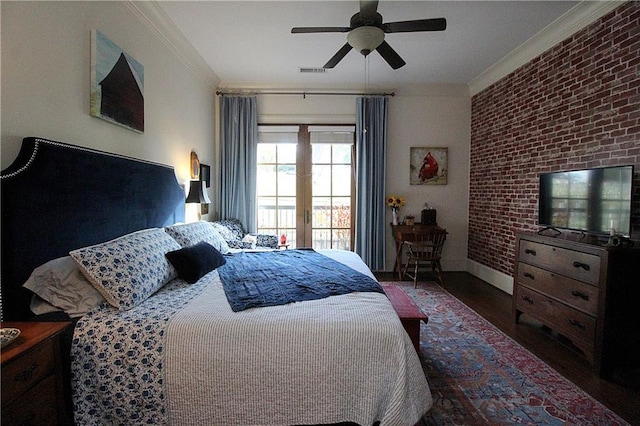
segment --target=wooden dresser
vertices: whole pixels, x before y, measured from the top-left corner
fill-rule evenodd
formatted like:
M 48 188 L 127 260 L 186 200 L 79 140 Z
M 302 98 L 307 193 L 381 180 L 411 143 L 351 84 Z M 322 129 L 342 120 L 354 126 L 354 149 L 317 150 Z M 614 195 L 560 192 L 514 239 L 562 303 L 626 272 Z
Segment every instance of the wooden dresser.
M 600 375 L 609 376 L 615 368 L 636 367 L 640 342 L 640 322 L 634 314 L 640 300 L 640 250 L 636 248 L 615 248 L 573 241 L 559 237 L 552 237 L 520 232 L 517 236 L 514 282 L 513 313 L 517 323 L 523 313 L 571 340 L 574 345 L 581 350 Z
M 1 417 L 3 425 L 61 425 L 72 424 L 64 389 L 62 359 L 62 335 L 71 323 L 65 322 L 3 322 L 2 327 L 18 328 L 22 333 L 14 340 L 1 350 L 1 393 L 2 409 Z

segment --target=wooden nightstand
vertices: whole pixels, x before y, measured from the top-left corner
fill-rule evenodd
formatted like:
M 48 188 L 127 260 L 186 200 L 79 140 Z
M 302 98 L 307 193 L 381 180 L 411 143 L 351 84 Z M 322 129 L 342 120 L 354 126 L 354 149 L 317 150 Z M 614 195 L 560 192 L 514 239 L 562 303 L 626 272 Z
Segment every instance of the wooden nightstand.
M 70 326 L 70 322 L 4 322 L 1 327 L 17 328 L 22 332 L 15 340 L 2 349 L 1 358 L 1 402 L 2 406 L 1 421 L 3 425 L 19 424 L 54 425 L 72 424 L 71 416 L 67 409 L 67 400 L 65 396 L 62 360 L 62 333 Z

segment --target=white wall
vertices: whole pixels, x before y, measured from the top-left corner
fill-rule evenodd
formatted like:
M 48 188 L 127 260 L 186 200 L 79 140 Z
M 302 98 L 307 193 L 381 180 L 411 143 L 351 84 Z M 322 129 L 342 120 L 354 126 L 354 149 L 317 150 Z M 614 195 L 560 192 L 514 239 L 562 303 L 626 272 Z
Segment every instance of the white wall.
M 211 83 L 197 75 L 166 46 L 137 16 L 125 2 L 1 2 L 2 43 L 1 106 L 1 169 L 10 165 L 17 154 L 23 137 L 38 136 L 175 166 L 179 182 L 189 180 L 189 154 L 194 149 L 203 163 L 211 164 L 214 159 L 214 132 L 215 90 Z M 145 131 L 140 134 L 89 115 L 90 67 L 91 29 L 97 29 L 144 65 Z
M 425 201 L 437 209 L 438 224 L 449 232 L 443 255 L 443 269 L 448 270 L 467 270 L 469 159 L 471 104 L 467 86 L 441 86 L 404 88 L 396 91 L 396 96 L 389 98 L 389 118 L 387 172 L 387 194 L 405 195 L 408 204 L 400 211 L 401 217 L 412 212 L 418 217 Z M 259 122 L 264 123 L 355 123 L 355 96 L 321 96 L 259 95 L 258 100 Z M 449 147 L 449 173 L 447 185 L 429 186 L 413 186 L 409 184 L 409 150 L 415 146 Z M 395 259 L 395 247 L 389 227 L 386 231 L 386 270 L 392 270 Z M 391 211 L 387 208 L 387 222 L 391 223 Z
M 216 165 L 214 119 L 217 104 L 212 83 L 183 63 L 155 32 L 151 31 L 132 9 L 133 5 L 122 2 L 1 2 L 2 47 L 1 70 L 1 167 L 5 168 L 14 160 L 24 136 L 38 136 L 172 165 L 180 181 L 189 179 L 189 153 L 193 148 L 204 163 Z M 466 270 L 469 155 L 470 99 L 466 86 L 431 86 L 396 90 L 396 96 L 389 99 L 389 119 L 387 177 L 387 193 L 403 194 L 409 202 L 400 214 L 418 213 L 426 200 L 438 210 L 438 222 L 450 232 L 443 257 L 443 267 L 448 270 Z M 90 30 L 96 28 L 145 66 L 145 133 L 139 134 L 89 115 L 90 65 Z M 258 110 L 260 123 L 355 123 L 355 96 L 258 95 Z M 409 148 L 413 146 L 449 146 L 449 184 L 442 186 L 409 186 Z M 386 266 L 389 271 L 393 267 L 394 247 L 389 228 L 385 236 L 387 241 Z
M 413 213 L 419 222 L 421 211 L 425 202 L 437 210 L 437 221 L 439 226 L 448 230 L 448 235 L 443 252 L 442 265 L 444 270 L 466 271 L 468 231 L 470 122 L 471 116 L 471 103 L 466 86 L 437 86 L 422 88 L 405 88 L 390 100 L 387 157 L 387 194 L 403 195 L 406 199 L 408 204 L 399 211 L 400 218 Z M 409 185 L 410 147 L 448 147 L 448 183 L 444 185 Z M 391 269 L 395 260 L 394 243 L 390 231 L 386 231 L 387 246 L 386 261 L 387 269 Z M 391 211 L 387 208 L 388 222 L 391 222 Z

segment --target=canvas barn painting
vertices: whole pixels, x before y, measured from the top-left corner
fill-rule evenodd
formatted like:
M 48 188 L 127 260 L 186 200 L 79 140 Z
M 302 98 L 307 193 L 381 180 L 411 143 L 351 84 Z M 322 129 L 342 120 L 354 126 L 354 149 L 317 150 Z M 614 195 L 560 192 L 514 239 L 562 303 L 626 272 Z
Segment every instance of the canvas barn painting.
M 144 132 L 144 67 L 140 63 L 97 30 L 92 30 L 91 69 L 91 84 L 90 115 L 103 119 L 141 133 Z

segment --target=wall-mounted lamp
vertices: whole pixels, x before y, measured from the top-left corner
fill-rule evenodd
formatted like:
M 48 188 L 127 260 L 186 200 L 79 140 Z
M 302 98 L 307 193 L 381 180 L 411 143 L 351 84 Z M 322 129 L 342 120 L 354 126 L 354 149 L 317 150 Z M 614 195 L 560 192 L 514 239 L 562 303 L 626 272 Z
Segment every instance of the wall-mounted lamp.
M 185 202 L 189 204 L 200 204 L 199 211 L 197 214 L 199 221 L 202 214 L 208 214 L 209 210 L 209 205 L 211 202 L 207 194 L 206 186 L 207 188 L 209 186 L 210 178 L 210 170 L 209 166 L 200 164 L 197 154 L 193 150 L 190 155 L 191 167 L 191 179 L 189 183 L 189 191 Z M 206 176 L 202 173 L 203 169 L 206 173 Z
M 186 203 L 210 204 L 211 202 L 204 187 L 205 183 L 199 180 L 190 181 L 189 193 L 186 199 Z

